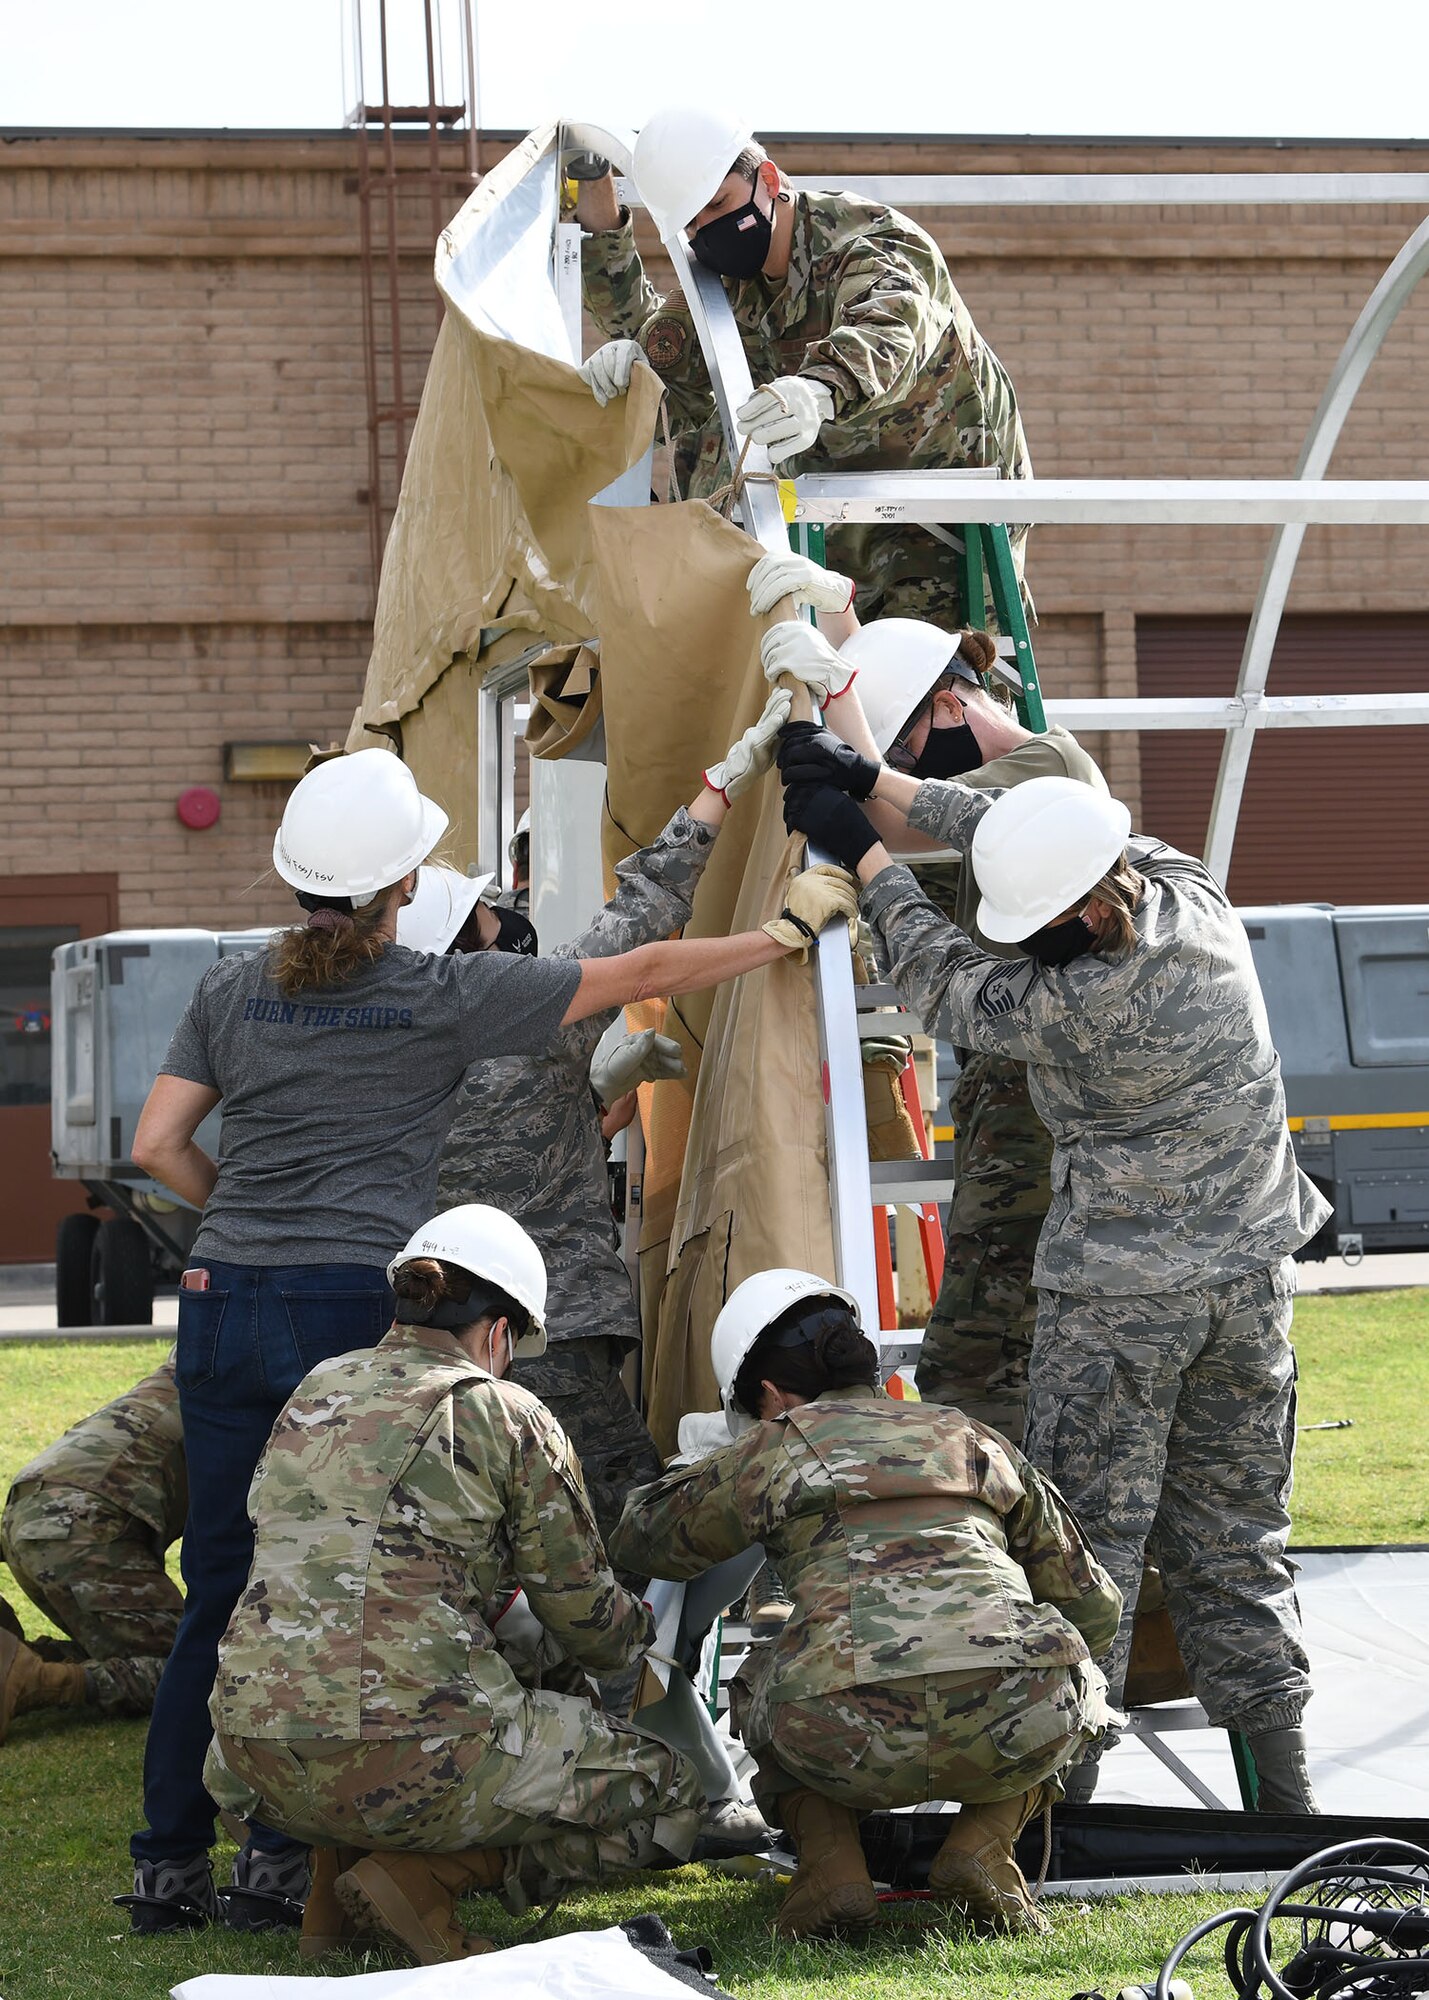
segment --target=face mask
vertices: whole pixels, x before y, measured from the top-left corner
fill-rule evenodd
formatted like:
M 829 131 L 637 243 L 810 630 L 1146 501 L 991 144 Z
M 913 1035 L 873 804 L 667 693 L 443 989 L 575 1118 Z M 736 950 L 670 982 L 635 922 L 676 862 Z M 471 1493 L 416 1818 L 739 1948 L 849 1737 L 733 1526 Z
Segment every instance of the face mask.
M 746 205 L 706 224 L 694 234 L 691 244 L 695 257 L 703 265 L 721 275 L 743 279 L 756 275 L 768 259 L 772 242 L 772 215 L 766 216 L 759 209 L 756 198 L 758 175 L 751 184 L 751 199 Z
M 536 929 L 523 914 L 503 906 L 495 906 L 492 911 L 498 923 L 498 935 L 489 949 L 522 955 L 537 956 L 538 944 Z
M 977 768 L 985 761 L 984 753 L 970 725 L 966 721 L 950 727 L 930 726 L 923 749 L 913 765 L 913 774 L 919 778 L 950 779 Z
M 1043 966 L 1062 967 L 1093 949 L 1096 942 L 1095 934 L 1082 916 L 1078 915 L 1060 923 L 1043 927 L 1019 945 L 1020 950 Z

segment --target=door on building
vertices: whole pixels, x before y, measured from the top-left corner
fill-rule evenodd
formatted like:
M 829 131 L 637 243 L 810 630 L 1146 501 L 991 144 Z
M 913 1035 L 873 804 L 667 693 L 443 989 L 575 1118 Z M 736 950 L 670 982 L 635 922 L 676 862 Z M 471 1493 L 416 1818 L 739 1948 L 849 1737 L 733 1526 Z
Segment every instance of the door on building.
M 86 1192 L 78 1182 L 54 1180 L 50 1166 L 51 954 L 57 945 L 114 930 L 118 921 L 118 876 L 97 874 L 0 877 L 0 1265 L 53 1260 L 56 1229 L 62 1217 L 86 1208 Z
M 1417 904 L 1429 900 L 1429 788 L 1423 777 L 1429 728 L 1346 726 L 1259 732 L 1255 743 L 1237 827 L 1227 886 L 1237 905 L 1296 901 Z M 1268 684 L 1272 694 L 1420 693 L 1429 687 L 1429 619 L 1422 614 L 1351 614 L 1341 617 L 1287 615 L 1278 636 Z M 1222 744 L 1222 732 L 1146 731 L 1141 735 L 1142 829 L 1193 855 L 1202 854 Z M 1244 617 L 1137 618 L 1138 691 L 1142 695 L 1228 695 L 1234 691 L 1247 625 Z

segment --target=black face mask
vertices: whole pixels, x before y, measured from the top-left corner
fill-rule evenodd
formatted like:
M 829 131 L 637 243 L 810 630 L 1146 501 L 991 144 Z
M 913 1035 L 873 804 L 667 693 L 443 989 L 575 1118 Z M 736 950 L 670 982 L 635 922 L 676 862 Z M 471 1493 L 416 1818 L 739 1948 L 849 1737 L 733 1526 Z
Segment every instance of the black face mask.
M 524 915 L 506 906 L 493 906 L 492 913 L 498 922 L 498 935 L 490 949 L 522 955 L 536 956 L 539 950 L 536 929 Z
M 1094 932 L 1082 916 L 1078 915 L 1061 923 L 1045 926 L 1020 943 L 1018 949 L 1044 966 L 1061 967 L 1093 949 L 1097 940 Z
M 704 225 L 691 238 L 691 247 L 697 260 L 703 265 L 721 275 L 744 279 L 760 273 L 768 258 L 772 242 L 772 215 L 762 214 L 755 199 L 758 183 L 757 174 L 751 184 L 751 199 L 747 204 Z
M 984 753 L 970 725 L 964 722 L 950 727 L 930 726 L 923 749 L 913 764 L 912 773 L 919 778 L 950 779 L 977 768 L 985 761 Z

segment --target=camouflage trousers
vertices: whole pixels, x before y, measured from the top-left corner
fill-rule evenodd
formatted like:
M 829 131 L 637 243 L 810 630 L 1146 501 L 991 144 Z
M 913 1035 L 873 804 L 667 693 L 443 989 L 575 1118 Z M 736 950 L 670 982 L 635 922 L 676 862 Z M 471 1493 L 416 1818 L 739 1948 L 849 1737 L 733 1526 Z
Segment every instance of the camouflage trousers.
M 1036 1307 L 1031 1281 L 1038 1240 L 1050 1201 L 1051 1137 L 1032 1107 L 1023 1066 L 1002 1056 L 968 1054 L 949 1109 L 956 1128 L 954 1157 L 955 1189 L 948 1219 L 944 1276 L 923 1340 L 916 1376 L 919 1393 L 927 1401 L 954 1406 L 1020 1445 L 1023 1438 Z
M 660 1478 L 664 1467 L 653 1440 L 620 1377 L 625 1351 L 622 1343 L 602 1337 L 553 1343 L 539 1359 L 516 1361 L 511 1378 L 540 1398 L 562 1426 L 577 1453 L 602 1538 L 609 1538 L 620 1518 L 626 1496 L 635 1487 Z M 646 1579 L 621 1577 L 621 1581 L 643 1589 Z
M 1248 1732 L 1297 1724 L 1311 1689 L 1291 1568 L 1286 1559 L 1294 1440 L 1295 1364 L 1290 1339 L 1295 1267 L 1286 1261 L 1201 1291 L 1148 1296 L 1041 1295 L 1032 1363 L 1027 1452 L 1055 1482 L 1126 1601 L 1117 1638 L 1104 1664 L 1114 1704 L 1122 1694 L 1145 1551 L 1160 1569 L 1173 1626 L 1194 1689 L 1214 1725 Z
M 1020 1794 L 1078 1760 L 1106 1726 L 1105 1679 L 1093 1663 L 1036 1666 L 1014 1672 L 955 1672 L 852 1688 L 802 1700 L 768 1701 L 767 1686 L 773 1666 L 773 1647 L 753 1648 L 731 1684 L 731 1719 L 758 1767 L 753 1786 L 756 1803 L 769 1823 L 781 1825 L 779 1796 L 795 1788 L 809 1788 L 856 1810 L 883 1810 L 937 1801 L 984 1803 Z
M 205 1784 L 219 1804 L 308 1842 L 383 1850 L 454 1852 L 476 1847 L 508 1850 L 503 1899 L 514 1912 L 550 1899 L 574 1884 L 597 1882 L 625 1870 L 678 1865 L 688 1857 L 702 1822 L 704 1799 L 695 1766 L 679 1753 L 568 1694 L 529 1692 L 517 1716 L 483 1734 L 343 1742 L 215 1737 L 205 1768 Z
M 0 1550 L 24 1593 L 70 1638 L 66 1648 L 40 1646 L 48 1655 L 85 1662 L 91 1699 L 107 1714 L 147 1715 L 182 1616 L 183 1596 L 165 1571 L 163 1553 L 152 1530 L 123 1510 L 86 1491 L 34 1481 L 13 1488 L 0 1523 Z

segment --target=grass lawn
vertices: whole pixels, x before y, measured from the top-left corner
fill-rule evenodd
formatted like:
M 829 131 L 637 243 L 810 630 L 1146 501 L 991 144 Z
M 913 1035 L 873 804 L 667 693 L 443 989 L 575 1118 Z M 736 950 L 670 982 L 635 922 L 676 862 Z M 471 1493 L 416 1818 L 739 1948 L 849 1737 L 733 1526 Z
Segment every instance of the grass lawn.
M 18 2000 L 157 2000 L 178 1980 L 208 1971 L 295 1974 L 303 1970 L 291 1936 L 246 1938 L 221 1930 L 163 1940 L 130 1940 L 126 1918 L 107 1898 L 127 1886 L 126 1840 L 137 1815 L 144 1726 L 86 1715 L 22 1717 L 0 1757 L 0 1995 Z M 769 1929 L 780 1891 L 775 1885 L 690 1868 L 600 1895 L 572 1897 L 557 1913 L 553 1930 L 593 1927 L 655 1908 L 682 1943 L 708 1943 L 723 1986 L 763 2000 L 810 1995 L 826 2000 L 1068 2000 L 1071 1993 L 1150 1979 L 1166 1950 L 1192 1923 L 1237 1898 L 1128 1896 L 1088 1906 L 1051 1903 L 1052 1935 L 1014 1943 L 969 1938 L 957 1923 L 913 1904 L 863 1946 L 792 1946 L 775 1942 Z M 1297 1308 L 1302 1423 L 1349 1416 L 1354 1428 L 1302 1435 L 1295 1501 L 1298 1544 L 1429 1541 L 1429 1436 L 1422 1417 L 1429 1377 L 1429 1293 L 1307 1297 Z M 0 1345 L 0 1491 L 31 1453 L 158 1363 L 166 1346 Z M 1199 2000 L 1219 2000 L 1228 1991 L 1212 1939 L 1188 1969 Z M 521 1929 L 489 1901 L 470 1906 L 470 1922 L 504 1943 Z M 31 1634 L 44 1626 L 0 1568 L 0 1588 L 15 1601 Z M 335 1971 L 377 1970 L 395 1960 L 332 1960 Z M 222 1880 L 230 1849 L 218 1856 Z

